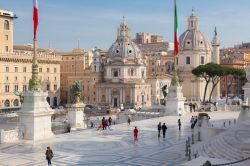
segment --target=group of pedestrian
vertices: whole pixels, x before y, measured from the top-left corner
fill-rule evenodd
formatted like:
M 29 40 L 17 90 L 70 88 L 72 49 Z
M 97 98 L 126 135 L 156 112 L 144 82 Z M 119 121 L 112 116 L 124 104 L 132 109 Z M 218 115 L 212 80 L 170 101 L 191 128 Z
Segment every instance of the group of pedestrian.
M 163 136 L 163 138 L 165 138 L 166 130 L 167 132 L 167 127 L 165 123 L 164 122 L 162 126 L 161 122 L 159 122 L 158 127 L 158 137 L 160 137 L 161 130 L 162 130 Z
M 103 117 L 101 123 L 99 127 L 99 129 L 106 130 L 108 126 L 109 131 L 110 129 L 110 127 L 112 123 L 112 119 L 110 116 L 107 120 L 105 117 Z

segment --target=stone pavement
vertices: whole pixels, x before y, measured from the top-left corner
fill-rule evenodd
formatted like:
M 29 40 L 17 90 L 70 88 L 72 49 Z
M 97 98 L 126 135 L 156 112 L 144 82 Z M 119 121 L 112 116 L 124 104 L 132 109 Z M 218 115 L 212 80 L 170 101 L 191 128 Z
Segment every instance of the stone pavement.
M 51 146 L 54 152 L 54 157 L 52 160 L 53 165 L 59 166 L 70 165 L 76 165 L 101 166 L 105 165 L 120 166 L 143 166 L 147 165 L 158 166 L 174 166 L 187 161 L 185 154 L 185 141 L 191 132 L 189 120 L 190 121 L 191 114 L 190 114 L 183 117 L 171 116 L 132 122 L 130 126 L 123 124 L 116 125 L 111 127 L 111 130 L 103 131 L 98 131 L 95 129 L 91 129 L 73 132 L 67 134 L 57 135 L 52 139 L 40 142 L 34 144 L 25 142 L 14 144 L 4 144 L 0 145 L 0 165 L 3 166 L 11 165 L 26 166 L 42 166 L 46 165 L 45 152 L 47 146 Z M 211 120 L 232 119 L 238 116 L 239 112 L 216 112 L 212 113 L 209 113 Z M 157 137 L 157 124 L 160 122 L 166 122 L 168 127 L 167 133 L 165 139 Z M 134 144 L 133 135 L 134 126 L 137 126 L 139 130 L 139 142 Z M 182 128 L 179 133 L 178 128 L 177 121 L 179 117 L 182 122 Z

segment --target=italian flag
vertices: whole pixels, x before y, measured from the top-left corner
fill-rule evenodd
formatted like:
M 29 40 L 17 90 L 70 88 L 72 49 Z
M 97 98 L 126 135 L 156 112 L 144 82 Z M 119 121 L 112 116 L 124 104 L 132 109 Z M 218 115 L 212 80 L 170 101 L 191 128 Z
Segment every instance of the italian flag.
M 34 38 L 36 41 L 36 34 L 38 26 L 38 0 L 33 0 L 34 7 L 33 11 L 33 15 L 34 27 Z
M 174 1 L 175 3 L 175 9 L 174 10 L 175 14 L 174 12 L 175 17 L 174 22 L 175 20 L 174 26 L 175 30 L 174 35 L 174 40 L 175 52 L 175 56 L 177 56 L 179 51 L 179 47 L 178 34 L 178 15 L 177 11 L 176 0 Z

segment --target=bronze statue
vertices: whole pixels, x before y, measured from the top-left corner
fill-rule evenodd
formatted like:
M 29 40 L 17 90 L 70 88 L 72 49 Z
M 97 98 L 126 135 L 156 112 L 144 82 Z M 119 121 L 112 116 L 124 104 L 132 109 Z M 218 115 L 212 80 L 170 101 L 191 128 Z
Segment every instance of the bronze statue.
M 168 93 L 167 92 L 167 85 L 164 85 L 162 88 L 162 90 L 164 98 L 166 97 Z
M 74 85 L 72 85 L 71 89 L 70 87 L 69 100 L 72 105 L 73 104 L 80 103 L 81 99 L 82 83 L 82 82 L 78 80 L 76 81 L 75 81 Z

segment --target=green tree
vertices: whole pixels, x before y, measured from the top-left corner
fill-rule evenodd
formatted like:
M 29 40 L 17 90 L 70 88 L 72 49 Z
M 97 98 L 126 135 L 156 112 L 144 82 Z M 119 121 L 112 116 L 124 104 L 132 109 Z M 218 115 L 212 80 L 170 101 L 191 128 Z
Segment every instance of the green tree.
M 202 78 L 204 78 L 206 82 L 204 94 L 203 99 L 203 104 L 205 104 L 206 97 L 207 91 L 208 86 L 211 81 L 212 85 L 212 90 L 210 91 L 209 100 L 210 102 L 211 100 L 212 94 L 215 88 L 219 82 L 221 77 L 221 76 L 225 75 L 224 67 L 218 64 L 213 63 L 209 63 L 205 65 L 201 65 L 193 69 L 192 72 L 195 76 Z
M 232 85 L 235 81 L 235 80 L 239 81 L 242 80 L 242 81 L 246 79 L 246 74 L 244 70 L 243 69 L 239 69 L 230 67 L 224 67 L 226 77 L 227 80 L 225 81 L 227 82 L 226 87 L 226 104 L 228 101 L 229 93 L 230 89 L 232 86 Z

